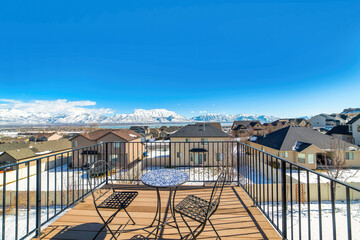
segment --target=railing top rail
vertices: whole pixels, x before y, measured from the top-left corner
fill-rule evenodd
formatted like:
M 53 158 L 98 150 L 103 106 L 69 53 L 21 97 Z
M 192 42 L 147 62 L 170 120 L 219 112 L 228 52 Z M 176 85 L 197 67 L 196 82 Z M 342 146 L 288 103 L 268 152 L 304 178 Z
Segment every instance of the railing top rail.
M 284 162 L 297 167 L 301 169 L 322 177 L 327 179 L 331 181 L 344 186 L 357 191 L 360 192 L 360 188 L 353 186 L 341 181 L 332 178 L 321 173 L 319 173 L 313 170 L 300 165 L 295 163 L 291 162 L 290 161 L 266 152 L 262 150 L 256 148 L 246 144 L 242 142 L 239 143 L 247 147 L 249 147 L 260 152 L 262 152 L 269 156 L 275 157 L 276 158 Z

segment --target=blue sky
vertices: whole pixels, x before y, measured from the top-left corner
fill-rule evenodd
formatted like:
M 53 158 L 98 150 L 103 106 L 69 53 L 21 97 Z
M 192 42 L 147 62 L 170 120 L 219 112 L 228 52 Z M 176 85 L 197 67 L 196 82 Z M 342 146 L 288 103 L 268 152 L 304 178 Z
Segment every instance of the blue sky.
M 181 1 L 70 1 L 4 1 L 0 3 L 0 98 L 22 101 L 67 99 L 71 101 L 95 101 L 98 108 L 110 108 L 119 113 L 130 113 L 136 108 L 165 108 L 186 116 L 196 115 L 201 111 L 230 114 L 239 113 L 268 114 L 281 117 L 311 115 L 322 112 L 338 112 L 347 107 L 360 107 L 360 51 L 360 1 Z

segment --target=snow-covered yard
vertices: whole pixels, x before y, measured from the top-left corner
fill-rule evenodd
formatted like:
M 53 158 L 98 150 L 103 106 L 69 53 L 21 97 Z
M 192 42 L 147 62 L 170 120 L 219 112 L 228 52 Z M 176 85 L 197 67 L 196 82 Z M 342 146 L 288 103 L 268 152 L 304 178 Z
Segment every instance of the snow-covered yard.
M 81 169 L 74 168 L 70 168 L 65 164 L 52 169 L 42 172 L 41 177 L 41 187 L 42 191 L 47 191 L 48 187 L 49 187 L 49 191 L 55 191 L 55 189 L 58 191 L 63 190 L 67 190 L 69 184 L 69 189 L 78 189 L 87 188 L 86 172 Z M 29 191 L 36 191 L 36 175 L 32 175 L 31 177 L 19 180 L 18 189 L 20 191 L 27 191 L 28 178 L 29 179 Z M 16 191 L 16 182 L 6 184 L 6 191 Z M 1 185 L 0 190 L 4 189 Z M 47 183 L 49 179 L 49 185 Z
M 343 170 L 339 170 L 342 172 L 339 177 L 338 179 L 339 181 L 354 182 L 360 182 L 360 171 L 356 169 L 347 169 Z M 287 175 L 290 176 L 297 181 L 299 178 L 298 170 L 292 170 L 292 174 L 290 174 L 290 170 L 287 170 Z M 311 173 L 309 173 L 309 183 L 318 183 L 318 175 Z M 303 183 L 307 183 L 307 175 L 306 171 L 300 171 L 300 181 Z M 330 182 L 330 180 L 324 177 L 320 177 L 320 183 L 326 183 Z M 326 172 L 322 171 L 318 173 L 320 173 L 326 176 L 328 176 Z
M 27 223 L 29 223 L 29 231 L 31 231 L 35 229 L 36 217 L 36 212 L 35 208 L 31 208 L 29 212 L 29 222 L 27 222 L 27 210 L 25 209 L 19 209 L 18 214 L 18 239 L 20 239 L 26 235 L 27 231 Z M 11 240 L 15 239 L 15 236 L 16 216 L 13 212 L 12 214 L 6 214 L 5 219 L 5 239 L 7 240 Z M 41 222 L 45 222 L 47 219 L 47 209 L 48 208 L 44 207 L 41 210 Z M 53 217 L 55 214 L 55 208 L 50 206 L 49 211 L 49 218 Z M 57 217 L 57 218 L 66 213 L 66 212 L 71 209 L 67 209 L 58 216 Z M 2 213 L 0 216 L 0 222 L 2 222 L 3 218 Z M 56 213 L 60 212 L 60 207 L 57 207 Z M 0 236 L 2 233 L 2 227 L 0 227 Z M 50 224 L 49 222 L 47 225 Z
M 319 211 L 318 202 L 310 202 L 310 212 L 307 203 L 300 205 L 301 213 L 300 215 L 298 204 L 293 203 L 293 219 L 291 222 L 291 208 L 290 203 L 288 203 L 287 214 L 287 229 L 288 239 L 291 239 L 292 233 L 294 238 L 295 239 L 300 239 L 299 228 L 301 223 L 301 239 L 308 239 L 309 226 L 308 223 L 308 217 L 310 216 L 311 239 L 320 239 L 319 234 L 320 230 L 319 226 L 319 216 L 321 216 L 322 224 L 322 233 L 323 239 L 333 239 L 332 222 L 332 213 L 331 202 L 327 201 L 323 201 L 321 204 L 321 212 Z M 336 201 L 335 207 L 336 231 L 337 239 L 347 239 L 347 217 L 346 202 Z M 360 201 L 351 201 L 351 217 L 352 239 L 360 239 Z M 281 228 L 282 221 L 281 202 L 279 202 L 279 224 Z M 274 205 L 274 217 L 273 221 L 277 223 L 277 216 L 276 205 Z M 270 203 L 269 208 L 270 212 L 268 216 L 272 217 L 272 208 Z M 262 207 L 267 211 L 267 205 Z M 293 234 L 291 231 L 291 225 L 293 228 Z

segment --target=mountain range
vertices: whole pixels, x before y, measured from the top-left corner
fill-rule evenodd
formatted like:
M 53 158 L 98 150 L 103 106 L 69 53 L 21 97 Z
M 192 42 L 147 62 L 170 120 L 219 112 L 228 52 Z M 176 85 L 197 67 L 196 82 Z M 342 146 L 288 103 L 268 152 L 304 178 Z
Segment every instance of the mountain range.
M 51 113 L 40 110 L 36 112 L 32 111 L 13 109 L 0 109 L 0 125 L 47 125 L 56 124 L 60 125 L 81 124 L 131 124 L 141 124 L 175 123 L 206 122 L 232 122 L 236 120 L 258 120 L 262 122 L 270 122 L 279 118 L 265 115 L 241 114 L 230 115 L 214 114 L 204 114 L 190 118 L 186 118 L 172 111 L 164 109 L 153 109 L 149 110 L 139 109 L 135 109 L 133 113 L 129 114 L 116 114 L 112 115 L 96 112 L 78 112 L 56 113 Z

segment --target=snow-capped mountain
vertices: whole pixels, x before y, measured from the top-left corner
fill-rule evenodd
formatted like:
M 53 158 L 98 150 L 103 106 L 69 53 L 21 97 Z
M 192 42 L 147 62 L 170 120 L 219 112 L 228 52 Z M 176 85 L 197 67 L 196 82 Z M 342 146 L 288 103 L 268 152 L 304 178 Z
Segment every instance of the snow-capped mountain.
M 143 123 L 169 123 L 174 122 L 178 123 L 187 122 L 190 120 L 172 111 L 169 111 L 165 109 L 150 109 L 152 110 L 136 109 L 132 114 L 118 114 L 112 115 L 96 112 L 69 112 L 61 114 L 57 113 L 50 113 L 45 111 L 29 112 L 25 110 L 9 109 L 0 109 L 0 125 L 33 125 L 56 124 L 89 124 L 96 123 L 100 124 Z
M 133 114 L 117 114 L 111 117 L 109 117 L 105 120 L 101 122 L 104 123 L 159 123 L 178 122 L 178 123 L 182 122 L 186 122 L 190 121 L 186 118 L 172 111 L 169 111 L 165 109 L 153 109 L 149 110 L 139 109 L 135 109 Z
M 276 120 L 279 119 L 273 116 L 264 115 L 246 114 L 225 115 L 219 114 L 214 114 L 208 113 L 210 114 L 205 114 L 191 118 L 192 121 L 209 122 L 230 122 L 243 120 L 254 121 L 259 121 L 263 123 L 267 122 L 271 122 Z

